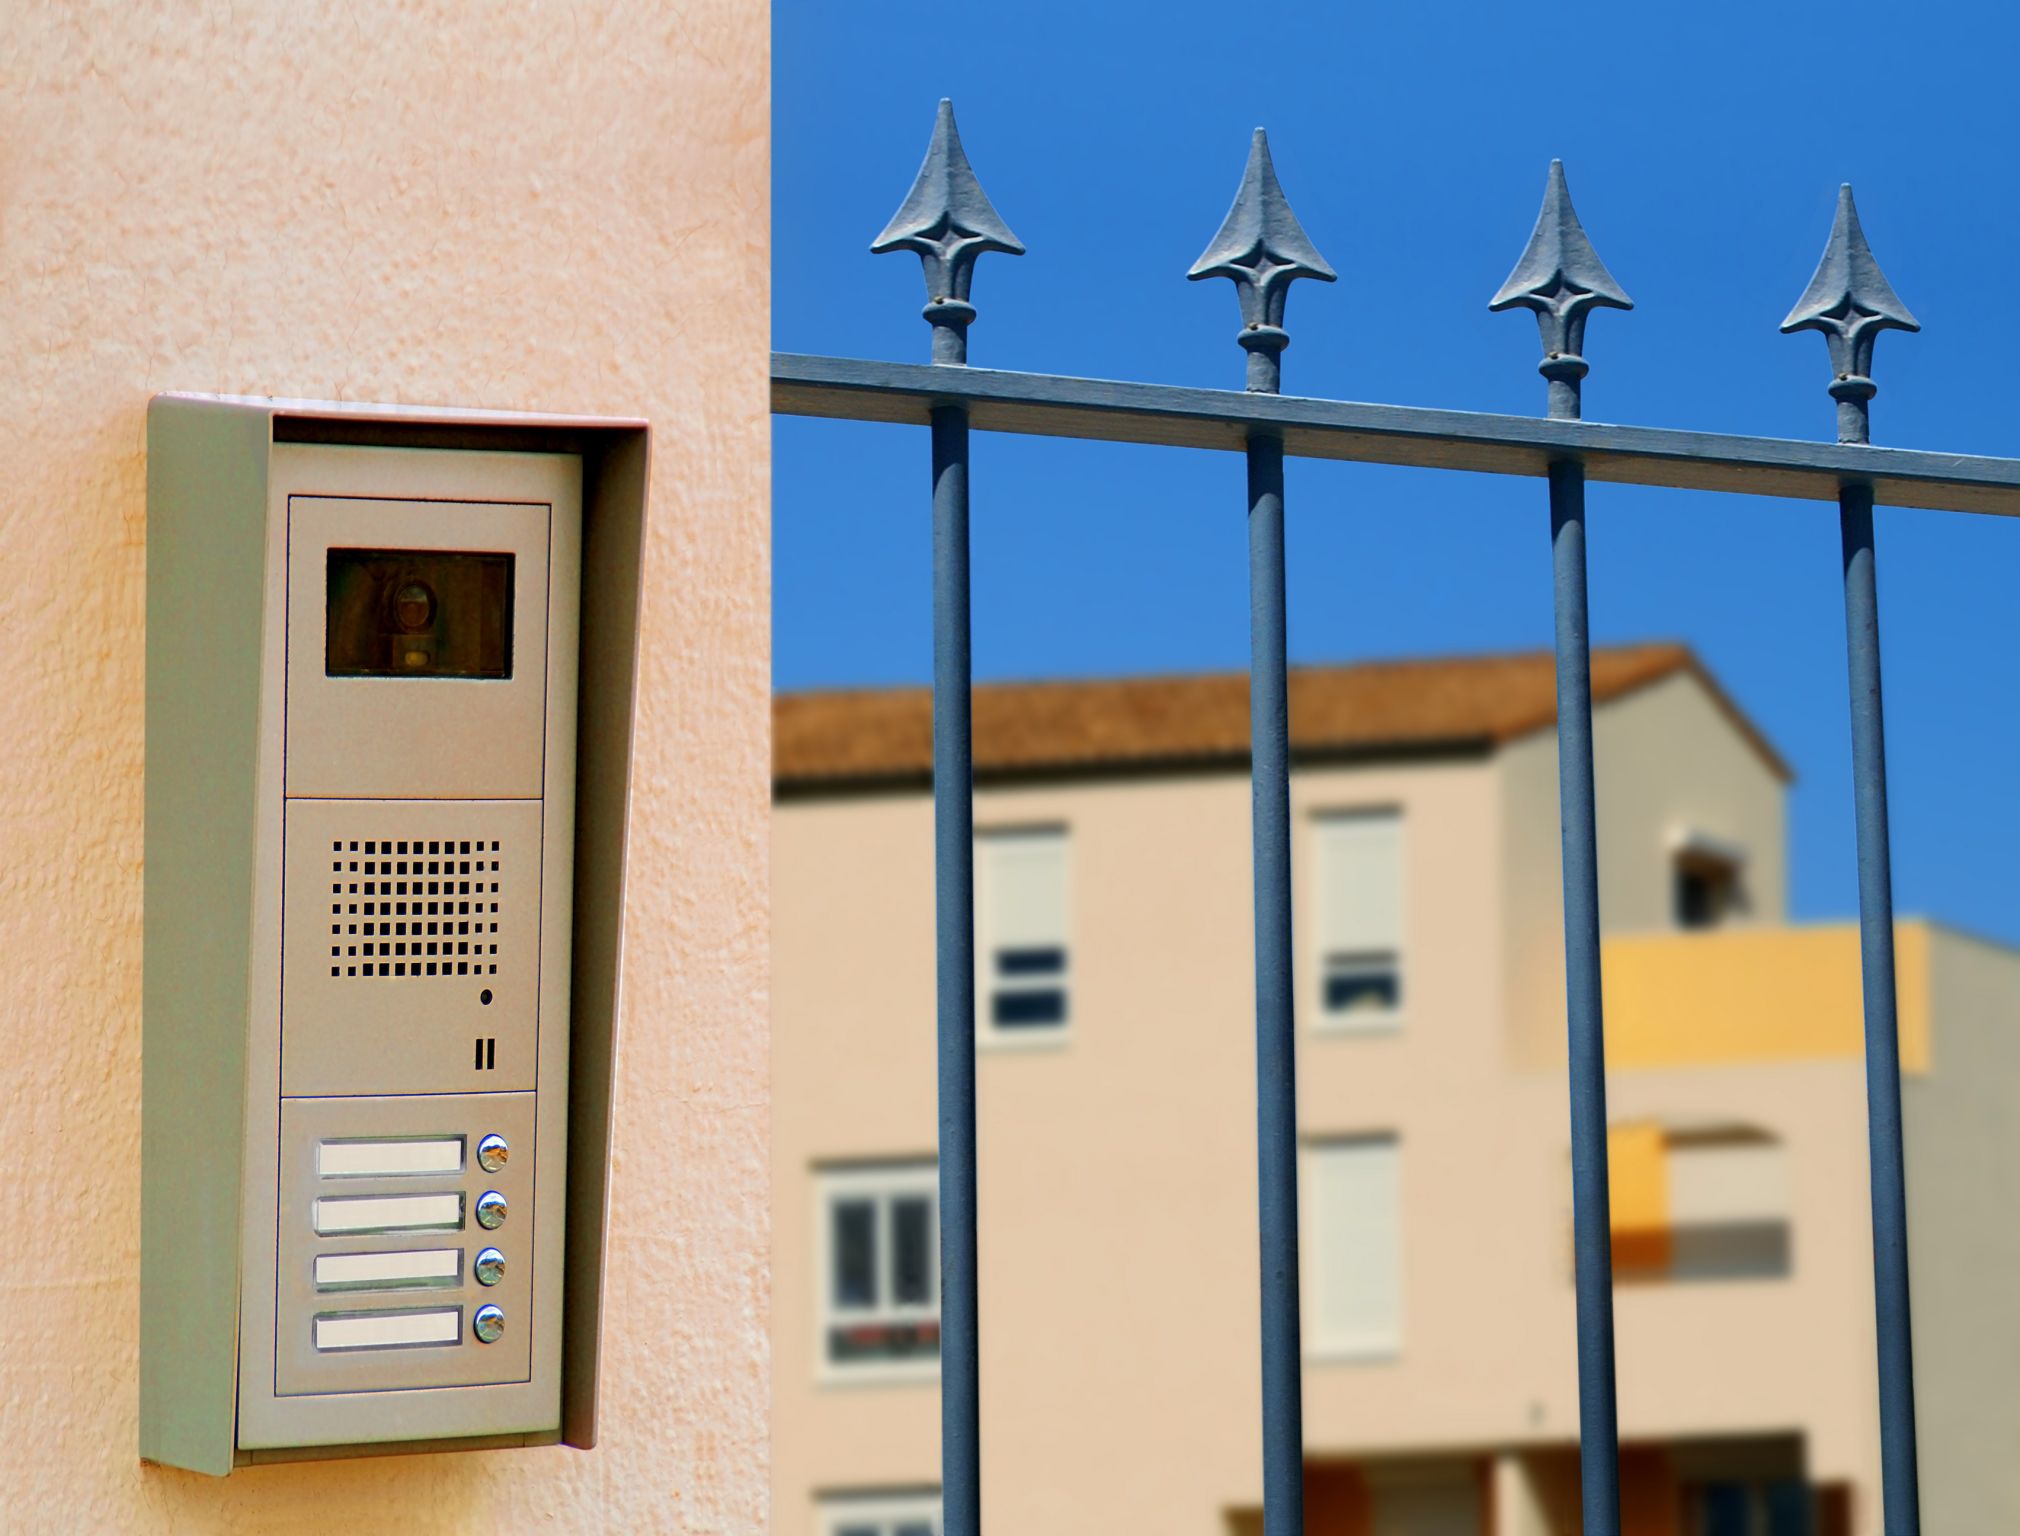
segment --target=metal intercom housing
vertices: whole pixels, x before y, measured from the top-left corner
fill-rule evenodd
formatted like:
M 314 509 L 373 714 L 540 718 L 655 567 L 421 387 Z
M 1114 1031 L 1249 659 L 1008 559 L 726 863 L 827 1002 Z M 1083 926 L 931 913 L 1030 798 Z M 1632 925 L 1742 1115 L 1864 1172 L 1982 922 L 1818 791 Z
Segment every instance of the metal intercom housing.
M 641 422 L 170 395 L 151 402 L 148 429 L 148 626 L 140 1455 L 218 1475 L 252 1462 L 409 1450 L 594 1442 L 613 1053 L 648 440 Z

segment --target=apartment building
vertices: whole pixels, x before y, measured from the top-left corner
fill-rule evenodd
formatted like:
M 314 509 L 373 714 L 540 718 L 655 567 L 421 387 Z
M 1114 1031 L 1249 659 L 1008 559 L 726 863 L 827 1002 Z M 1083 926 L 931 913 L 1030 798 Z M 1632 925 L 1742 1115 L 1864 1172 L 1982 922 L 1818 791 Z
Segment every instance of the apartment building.
M 1241 675 L 987 686 L 975 692 L 984 1510 L 989 1529 L 1012 1536 L 1241 1536 L 1261 1530 L 1247 684 Z M 1291 678 L 1308 1521 L 1309 1536 L 1563 1536 L 1579 1528 L 1553 674 L 1545 653 L 1302 669 Z M 1625 1530 L 1636 1536 L 1878 1536 L 1877 1437 L 1856 926 L 1785 922 L 1786 763 L 1685 647 L 1655 644 L 1594 654 Z M 784 1536 L 936 1536 L 938 1431 L 930 700 L 922 689 L 781 696 L 776 705 L 773 876 L 773 1527 Z M 2020 1329 L 1998 1323 L 2020 1244 L 1982 1202 L 2020 1160 L 2001 1102 L 2020 1080 L 2020 956 L 1928 923 L 1899 929 L 1925 1505 L 1932 1531 L 2020 1529 Z

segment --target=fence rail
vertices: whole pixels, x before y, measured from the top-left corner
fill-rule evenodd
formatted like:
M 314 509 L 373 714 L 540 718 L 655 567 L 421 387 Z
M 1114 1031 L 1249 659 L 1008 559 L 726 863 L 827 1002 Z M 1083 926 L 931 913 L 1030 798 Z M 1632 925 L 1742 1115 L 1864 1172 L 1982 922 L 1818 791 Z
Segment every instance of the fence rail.
M 1248 461 L 1261 1351 L 1265 1536 L 1303 1536 L 1283 464 L 1290 456 L 1532 476 L 1548 480 L 1555 607 L 1583 1524 L 1587 1536 L 1619 1536 L 1617 1440 L 1585 545 L 1586 481 L 1615 482 L 1838 502 L 1845 588 L 1860 892 L 1884 1525 L 1887 1536 L 1919 1536 L 1905 1206 L 1872 506 L 1876 504 L 2020 516 L 2020 461 L 1876 448 L 1867 444 L 1873 343 L 1880 330 L 1919 328 L 1878 270 L 1846 187 L 1816 276 L 1781 326 L 1826 334 L 1840 441 L 1833 444 L 1754 438 L 1580 421 L 1585 329 L 1594 309 L 1633 307 L 1589 243 L 1554 162 L 1530 243 L 1489 307 L 1537 314 L 1549 416 L 1539 419 L 1283 396 L 1279 391 L 1289 284 L 1335 276 L 1292 214 L 1258 128 L 1238 193 L 1215 238 L 1187 275 L 1235 282 L 1247 387 L 1238 392 L 967 368 L 975 259 L 984 252 L 1024 253 L 981 189 L 942 101 L 925 161 L 904 203 L 871 249 L 921 257 L 934 362 L 928 365 L 774 354 L 772 410 L 784 415 L 905 423 L 930 427 L 934 543 L 934 734 L 944 1536 L 980 1536 L 980 1442 L 968 469 L 970 429 L 1244 452 Z
M 1583 460 L 1588 480 L 1835 502 L 1845 481 L 1869 483 L 1880 505 L 2020 517 L 2020 460 L 1870 446 L 1719 434 L 1584 421 L 1569 421 L 1067 376 L 780 353 L 771 358 L 771 409 L 780 415 L 927 426 L 934 405 L 960 404 L 978 431 L 1242 452 L 1252 430 L 1279 433 L 1287 456 L 1546 478 L 1552 460 L 1569 454 Z

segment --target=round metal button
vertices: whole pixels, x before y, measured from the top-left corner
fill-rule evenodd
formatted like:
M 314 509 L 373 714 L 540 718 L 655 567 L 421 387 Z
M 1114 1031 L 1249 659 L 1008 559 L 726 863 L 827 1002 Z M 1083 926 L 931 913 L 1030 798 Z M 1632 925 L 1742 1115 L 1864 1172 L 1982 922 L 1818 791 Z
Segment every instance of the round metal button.
M 487 1134 L 479 1141 L 476 1151 L 477 1162 L 484 1171 L 495 1173 L 506 1166 L 510 1155 L 509 1145 L 504 1137 L 494 1134 Z
M 473 1264 L 473 1274 L 482 1286 L 495 1286 L 503 1279 L 506 1267 L 504 1255 L 494 1247 L 485 1247 L 476 1257 Z
M 486 1344 L 495 1343 L 502 1335 L 505 1328 L 504 1313 L 498 1306 L 486 1304 L 477 1310 L 473 1319 L 473 1332 L 479 1341 Z
M 475 1219 L 480 1226 L 488 1230 L 496 1229 L 502 1225 L 508 1213 L 507 1199 L 497 1190 L 489 1190 L 479 1196 L 475 1204 Z

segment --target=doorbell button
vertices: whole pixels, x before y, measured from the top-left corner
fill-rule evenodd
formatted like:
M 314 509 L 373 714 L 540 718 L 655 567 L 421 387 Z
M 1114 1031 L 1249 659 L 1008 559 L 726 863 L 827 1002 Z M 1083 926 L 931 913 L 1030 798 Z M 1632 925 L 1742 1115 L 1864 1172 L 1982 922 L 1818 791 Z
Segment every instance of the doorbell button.
M 494 1343 L 502 1336 L 505 1326 L 504 1313 L 498 1306 L 486 1304 L 477 1310 L 473 1319 L 473 1332 L 479 1341 L 486 1344 Z
M 473 1273 L 479 1284 L 488 1287 L 497 1285 L 504 1277 L 506 1266 L 504 1255 L 496 1247 L 486 1247 L 477 1255 L 473 1265 Z
M 494 1134 L 487 1134 L 479 1142 L 477 1148 L 477 1161 L 484 1171 L 495 1173 L 505 1167 L 509 1159 L 509 1145 L 504 1137 Z
M 479 1196 L 475 1204 L 475 1218 L 479 1225 L 488 1230 L 494 1230 L 502 1225 L 508 1213 L 508 1204 L 504 1195 L 496 1190 L 490 1190 Z

